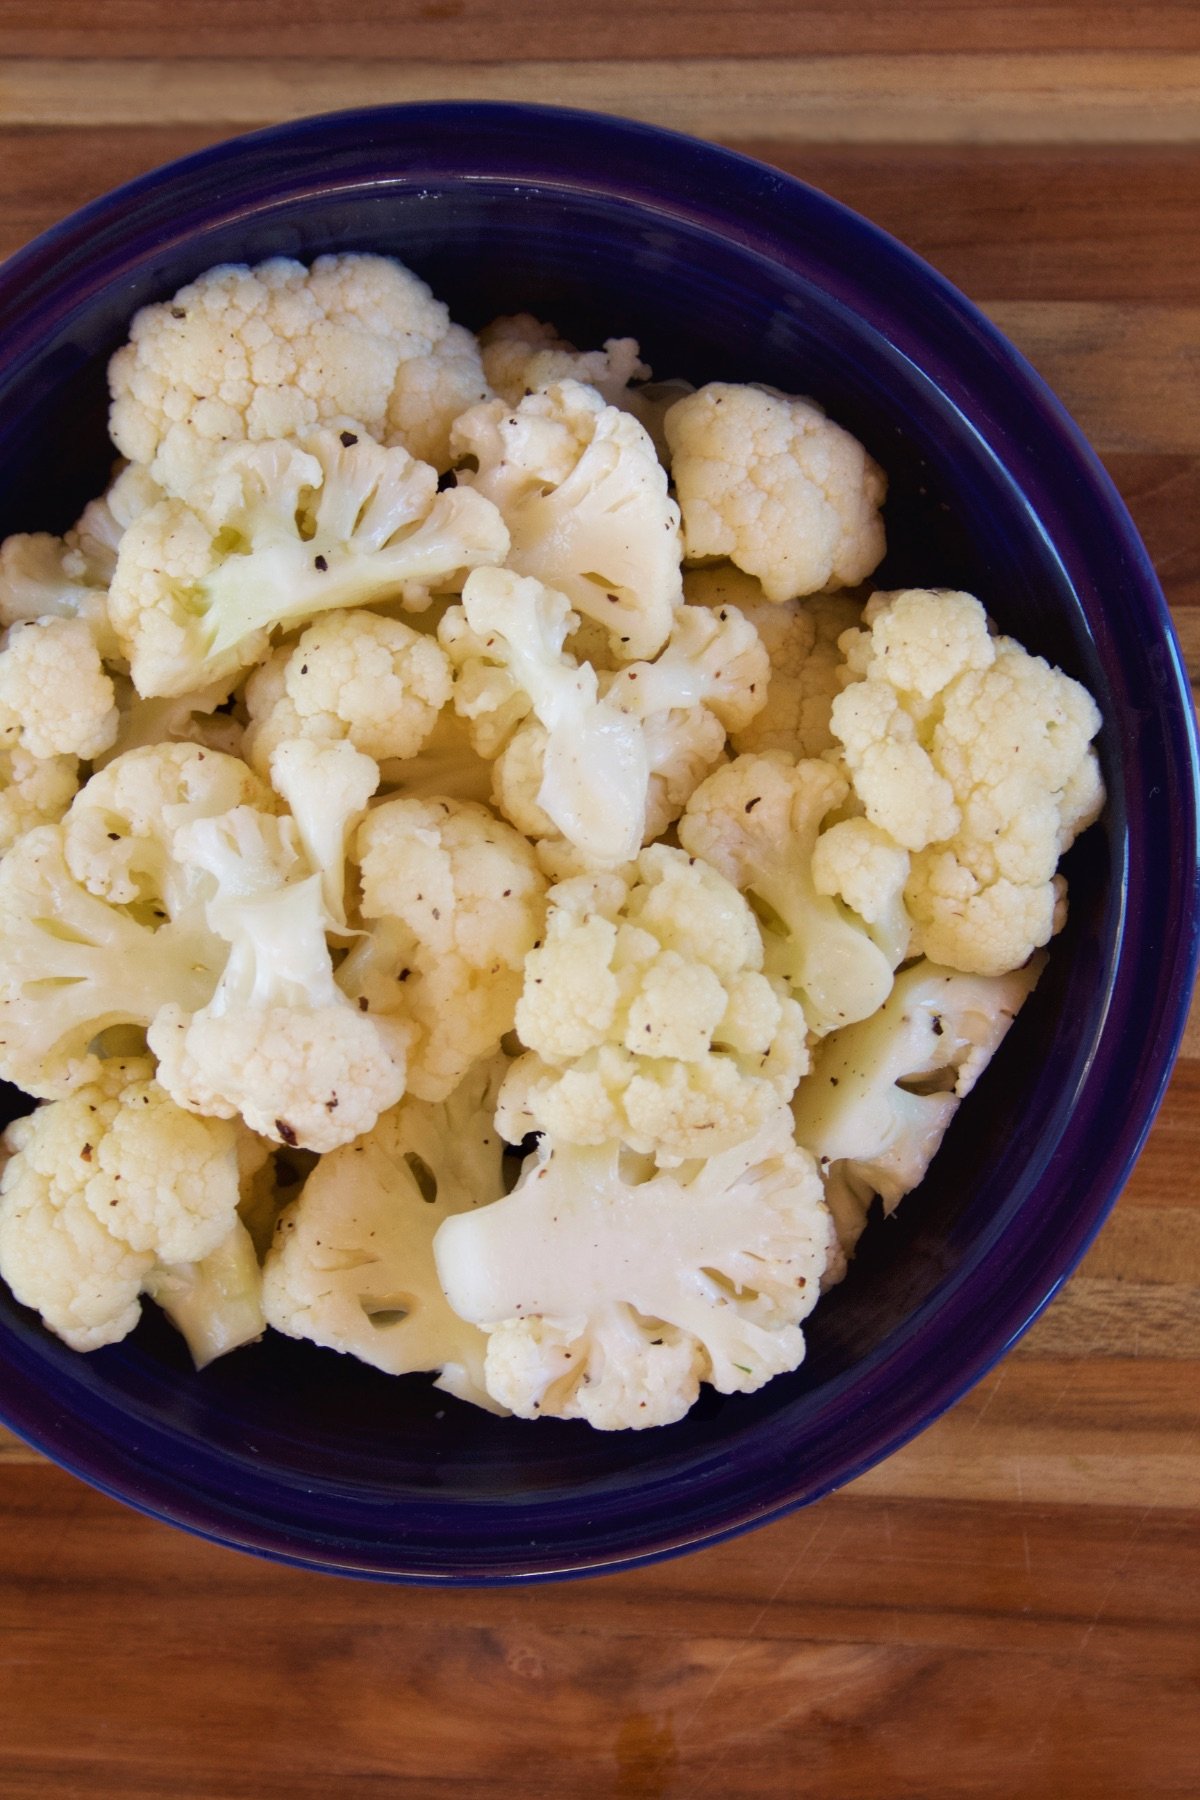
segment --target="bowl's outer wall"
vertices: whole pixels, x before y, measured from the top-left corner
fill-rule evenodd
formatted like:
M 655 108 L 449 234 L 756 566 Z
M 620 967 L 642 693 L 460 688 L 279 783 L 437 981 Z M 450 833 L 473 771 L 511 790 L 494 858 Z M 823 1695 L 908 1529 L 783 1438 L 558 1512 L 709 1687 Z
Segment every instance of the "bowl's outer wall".
M 1110 1206 L 1149 1126 L 1179 1036 L 1196 953 L 1195 756 L 1187 692 L 1164 604 L 1140 544 L 1108 481 L 1046 389 L 983 319 L 908 252 L 831 201 L 768 169 L 686 139 L 614 121 L 525 107 L 413 107 L 299 123 L 215 149 L 134 184 L 70 219 L 0 270 L 0 531 L 64 528 L 107 478 L 104 365 L 135 311 L 217 262 L 354 249 L 392 252 L 424 275 L 462 321 L 477 327 L 499 311 L 536 310 L 584 344 L 632 333 L 659 375 L 760 380 L 817 397 L 867 444 L 889 473 L 889 553 L 879 583 L 963 586 L 980 595 L 1001 625 L 1087 683 L 1103 708 L 1107 817 L 1071 854 L 1072 915 L 1038 990 L 944 1147 L 918 1199 L 868 1234 L 849 1278 L 812 1316 L 806 1366 L 748 1399 L 707 1395 L 682 1424 L 648 1434 L 599 1435 L 581 1426 L 501 1422 L 447 1399 L 418 1377 L 397 1383 L 323 1351 L 275 1339 L 193 1376 L 180 1340 L 155 1316 L 122 1346 L 76 1358 L 5 1295 L 0 1298 L 0 1406 L 17 1430 L 108 1491 L 222 1540 L 322 1566 L 417 1579 L 511 1579 L 637 1560 L 725 1534 L 825 1492 L 902 1442 L 978 1377 L 1053 1293 Z

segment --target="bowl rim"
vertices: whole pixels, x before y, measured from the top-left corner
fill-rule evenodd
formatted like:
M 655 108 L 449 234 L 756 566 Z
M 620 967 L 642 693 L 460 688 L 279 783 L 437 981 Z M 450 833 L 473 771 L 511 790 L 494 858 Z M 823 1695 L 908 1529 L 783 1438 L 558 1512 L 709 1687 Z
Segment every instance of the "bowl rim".
M 146 211 L 162 213 L 174 197 L 193 196 L 205 223 L 236 217 L 237 196 L 199 198 L 204 184 L 274 159 L 244 204 L 247 220 L 292 193 L 301 174 L 321 189 L 321 153 L 353 141 L 397 154 L 403 139 L 425 172 L 437 168 L 443 180 L 497 181 L 497 161 L 473 172 L 467 138 L 476 133 L 513 177 L 540 189 L 592 194 L 685 218 L 784 267 L 793 267 L 785 246 L 802 221 L 869 248 L 903 290 L 875 306 L 900 343 L 920 335 L 914 316 L 932 308 L 943 336 L 939 355 L 920 361 L 990 444 L 1010 442 L 1009 419 L 1019 415 L 1065 458 L 1121 559 L 1125 585 L 1162 654 L 1159 720 L 1189 855 L 1172 861 L 1154 957 L 1117 934 L 1135 953 L 1141 1052 L 1126 1113 L 1103 1115 L 1103 1155 L 1075 1194 L 1069 1216 L 1046 1222 L 1036 1266 L 1004 1287 L 1004 1302 L 986 1322 L 974 1319 L 970 1354 L 942 1378 L 928 1370 L 906 1406 L 894 1407 L 852 1452 L 843 1449 L 803 1480 L 774 1471 L 760 1493 L 725 1508 L 721 1519 L 661 1520 L 632 1543 L 595 1555 L 584 1544 L 532 1547 L 466 1566 L 461 1552 L 416 1560 L 400 1541 L 381 1554 L 260 1521 L 195 1491 L 174 1470 L 129 1460 L 100 1438 L 81 1450 L 78 1417 L 57 1408 L 49 1419 L 36 1382 L 14 1369 L 0 1400 L 0 1418 L 31 1445 L 111 1497 L 202 1537 L 297 1566 L 412 1583 L 487 1585 L 607 1572 L 651 1563 L 778 1519 L 860 1475 L 908 1442 L 978 1382 L 1035 1320 L 1076 1266 L 1119 1195 L 1161 1104 L 1186 1022 L 1200 945 L 1200 869 L 1197 862 L 1197 738 L 1186 675 L 1168 606 L 1128 511 L 1095 453 L 1046 383 L 989 320 L 929 264 L 875 224 L 798 179 L 736 152 L 660 127 L 576 109 L 506 103 L 434 101 L 314 115 L 228 139 L 133 179 L 59 222 L 0 265 L 0 367 L 44 338 L 53 321 L 109 285 L 109 260 Z M 1011 383 L 1008 408 L 981 422 L 980 372 L 962 373 L 971 352 L 994 384 Z M 965 1330 L 969 1315 L 953 1283 L 935 1310 L 945 1336 L 954 1319 Z M 572 152 L 593 171 L 587 180 L 562 174 Z M 386 178 L 402 185 L 422 178 L 398 165 Z M 182 240 L 191 222 L 183 206 L 171 212 Z M 1125 868 L 1124 890 L 1139 893 L 1140 870 Z M 1097 1031 L 1096 1045 L 1117 1017 L 1111 1006 Z M 1123 1022 L 1133 1005 L 1127 964 Z M 1082 1103 L 1093 1073 L 1090 1063 L 1076 1098 Z M 63 266 L 74 270 L 75 286 L 61 287 Z M 0 1377 L 4 1374 L 4 1332 L 0 1328 Z M 85 259 L 98 245 L 101 251 L 85 274 Z

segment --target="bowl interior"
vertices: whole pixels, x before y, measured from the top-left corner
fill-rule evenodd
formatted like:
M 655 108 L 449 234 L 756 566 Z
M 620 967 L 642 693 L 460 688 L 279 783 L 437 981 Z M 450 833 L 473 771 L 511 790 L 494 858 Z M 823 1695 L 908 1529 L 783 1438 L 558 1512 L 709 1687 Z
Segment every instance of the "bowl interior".
M 921 1422 L 912 1413 L 930 1320 L 940 1320 L 945 1397 L 963 1380 L 954 1363 L 954 1319 L 992 1304 L 1014 1330 L 1062 1274 L 1048 1259 L 1039 1291 L 1021 1237 L 1095 1198 L 1068 1144 L 1073 1113 L 1102 1039 L 1125 935 L 1131 798 L 1142 782 L 1135 669 L 1117 670 L 1108 637 L 1123 603 L 1121 570 L 1109 571 L 1106 600 L 1076 538 L 1013 463 L 1010 426 L 981 391 L 970 405 L 961 345 L 953 381 L 941 370 L 938 307 L 926 297 L 925 356 L 889 322 L 870 263 L 874 238 L 837 243 L 838 208 L 789 202 L 786 261 L 686 204 L 540 180 L 395 168 L 384 181 L 317 179 L 247 201 L 208 193 L 208 217 L 102 235 L 89 275 L 68 245 L 70 301 L 0 368 L 0 530 L 63 529 L 108 477 L 104 365 L 135 311 L 216 262 L 356 249 L 393 253 L 424 276 L 461 321 L 476 328 L 500 311 L 533 310 L 584 345 L 633 334 L 658 375 L 761 381 L 815 397 L 863 440 L 889 473 L 889 550 L 878 584 L 961 586 L 979 595 L 1001 626 L 1090 685 L 1109 721 L 1102 747 L 1112 799 L 1104 823 L 1071 854 L 1072 914 L 1038 990 L 949 1136 L 926 1183 L 891 1222 L 875 1221 L 845 1284 L 823 1300 L 809 1322 L 806 1365 L 748 1399 L 707 1396 L 681 1424 L 649 1434 L 599 1435 L 578 1424 L 498 1422 L 439 1394 L 423 1377 L 394 1382 L 333 1354 L 273 1337 L 194 1376 L 180 1339 L 151 1309 L 131 1340 L 85 1359 L 73 1357 L 2 1293 L 0 1330 L 15 1421 L 103 1486 L 226 1538 L 333 1565 L 441 1577 L 577 1568 L 714 1533 L 816 1492 L 881 1449 L 881 1418 L 894 1441 Z

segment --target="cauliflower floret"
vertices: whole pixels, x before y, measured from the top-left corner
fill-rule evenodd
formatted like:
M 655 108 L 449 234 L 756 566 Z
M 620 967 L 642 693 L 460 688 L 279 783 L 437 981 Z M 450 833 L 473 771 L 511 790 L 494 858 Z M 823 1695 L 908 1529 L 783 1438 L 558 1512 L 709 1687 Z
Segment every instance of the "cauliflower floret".
M 309 867 L 319 873 L 327 927 L 337 935 L 347 935 L 345 902 L 347 849 L 379 780 L 379 767 L 345 740 L 330 742 L 296 739 L 279 744 L 270 758 L 271 781 L 291 811 Z
M 524 397 L 564 380 L 574 380 L 594 388 L 606 404 L 620 406 L 631 382 L 649 380 L 653 371 L 640 360 L 638 342 L 632 338 L 607 338 L 601 351 L 581 352 L 552 327 L 525 313 L 496 319 L 479 334 L 484 371 L 491 386 L 509 408 L 517 407 Z
M 855 817 L 835 823 L 817 837 L 812 854 L 811 868 L 814 891 L 819 895 L 839 898 L 865 922 L 872 936 L 893 968 L 906 958 L 912 929 L 903 898 L 910 867 L 910 856 L 885 833 L 865 818 Z
M 89 1350 L 123 1338 L 138 1321 L 139 1297 L 162 1267 L 202 1259 L 214 1252 L 238 1225 L 239 1173 L 236 1133 L 231 1125 L 182 1113 L 154 1080 L 151 1061 L 114 1059 L 97 1067 L 95 1080 L 10 1127 L 5 1141 L 12 1154 L 0 1183 L 0 1272 L 20 1301 L 37 1309 L 47 1325 L 76 1350 Z
M 586 1144 L 619 1141 L 664 1163 L 725 1148 L 752 1135 L 771 1111 L 790 1095 L 807 1064 L 803 1014 L 781 985 L 762 975 L 762 942 L 752 914 L 733 887 L 709 866 L 667 846 L 654 845 L 624 872 L 571 879 L 551 890 L 545 941 L 528 955 L 515 1029 L 528 1051 L 506 1078 L 496 1123 L 512 1143 L 537 1128 L 562 1141 Z
M 793 1104 L 797 1138 L 818 1160 L 845 1255 L 851 1255 L 864 1227 L 873 1196 L 880 1195 L 887 1215 L 923 1178 L 962 1098 L 973 1088 L 1038 979 L 1045 957 L 1034 957 L 1026 968 L 997 977 L 967 976 L 921 960 L 900 975 L 879 1013 L 824 1040 L 811 1072 L 798 1087 Z
M 875 1012 L 891 990 L 893 964 L 874 941 L 864 922 L 849 916 L 814 884 L 812 860 L 822 822 L 846 801 L 848 785 L 829 763 L 772 752 L 741 756 L 717 770 L 693 793 L 678 827 L 680 841 L 691 854 L 705 859 L 753 902 L 762 916 L 767 969 L 783 978 L 802 1003 L 810 1030 L 820 1035 Z
M 350 428 L 314 431 L 298 442 L 271 441 L 230 447 L 184 500 L 165 500 L 138 519 L 123 536 L 110 594 L 110 615 L 129 656 L 134 682 L 143 695 L 180 695 L 263 657 L 272 628 L 293 626 L 328 611 L 412 592 L 425 605 L 429 582 L 453 581 L 461 570 L 502 559 L 509 543 L 505 526 L 492 504 L 467 488 L 438 494 L 436 473 L 400 448 L 385 449 Z
M 492 397 L 477 342 L 471 331 L 452 323 L 428 356 L 409 358 L 399 364 L 388 404 L 385 442 L 402 444 L 417 459 L 443 471 L 449 468 L 453 459 L 449 440 L 454 422 L 466 410 Z
M 713 382 L 676 403 L 666 415 L 665 428 L 683 520 L 686 554 L 690 560 L 723 555 L 760 580 L 767 599 L 776 602 L 861 582 L 880 563 L 886 546 L 880 510 L 886 494 L 886 476 L 857 440 L 835 423 L 812 401 L 762 387 Z
M 545 884 L 528 844 L 484 806 L 445 799 L 400 798 L 378 805 L 359 828 L 357 852 L 361 867 L 363 919 L 369 927 L 340 968 L 338 978 L 345 991 L 377 1021 L 411 1020 L 417 1032 L 409 1057 L 409 1089 L 423 1101 L 444 1101 L 476 1060 L 494 1053 L 513 1022 L 524 958 L 543 930 Z
M 576 620 L 564 595 L 504 569 L 475 570 L 464 586 L 461 607 L 450 607 L 439 627 L 439 638 L 455 668 L 454 704 L 458 715 L 467 721 L 478 753 L 494 758 L 531 713 L 547 734 L 539 742 L 541 785 L 529 795 L 555 829 L 598 866 L 621 864 L 635 854 L 643 839 L 650 774 L 643 734 L 633 718 L 600 696 L 597 672 L 588 664 L 579 665 L 563 646 Z
M 61 538 L 45 533 L 15 534 L 0 545 L 0 625 L 11 626 L 27 620 L 80 620 L 88 629 L 101 656 L 108 662 L 120 661 L 120 648 L 108 617 L 107 599 L 121 537 L 132 520 L 163 496 L 144 470 L 130 465 L 118 475 L 105 495 L 89 504 L 74 527 Z
M 522 398 L 564 380 L 576 380 L 597 390 L 604 402 L 632 414 L 650 435 L 660 462 L 669 467 L 669 456 L 662 428 L 664 413 L 682 396 L 695 390 L 682 380 L 651 381 L 652 369 L 641 361 L 638 342 L 631 338 L 609 338 L 601 350 L 581 352 L 552 326 L 527 314 L 498 317 L 479 334 L 484 369 L 491 386 L 510 408 L 518 406 Z
M 451 439 L 457 455 L 476 459 L 477 471 L 460 473 L 458 480 L 497 504 L 512 537 L 507 566 L 564 593 L 571 607 L 602 625 L 618 662 L 653 656 L 669 636 L 674 609 L 681 601 L 679 514 L 649 435 L 630 415 L 604 403 L 595 390 L 568 379 L 527 397 L 511 412 L 498 400 L 471 409 L 456 422 Z
M 715 608 L 735 607 L 755 628 L 769 657 L 770 673 L 765 704 L 749 721 L 730 732 L 732 747 L 739 752 L 784 750 L 806 757 L 819 757 L 834 745 L 829 719 L 833 700 L 845 684 L 844 664 L 837 640 L 860 622 L 862 604 L 850 595 L 819 593 L 806 599 L 776 604 L 766 599 L 758 582 L 730 564 L 685 570 L 684 587 L 687 604 Z
M 36 758 L 71 756 L 89 760 L 109 748 L 117 736 L 118 718 L 113 682 L 104 670 L 91 630 L 82 618 L 53 618 L 23 622 L 8 629 L 0 655 L 0 743 L 20 746 Z
M 639 662 L 598 678 L 605 704 L 639 723 L 648 774 L 642 842 L 658 837 L 676 819 L 693 790 L 724 753 L 726 730 L 751 718 L 765 697 L 769 671 L 766 653 L 753 627 L 736 610 L 681 607 L 676 614 L 669 642 L 654 662 Z M 495 800 L 510 821 L 526 834 L 537 839 L 558 837 L 557 823 L 539 802 L 546 776 L 547 731 L 537 720 L 528 720 L 520 726 L 496 762 Z M 627 839 L 619 850 L 631 849 Z
M 270 789 L 239 760 L 192 744 L 159 744 L 136 749 L 111 762 L 88 782 L 72 806 L 63 830 L 63 852 L 70 874 L 91 893 L 119 906 L 139 906 L 151 916 L 164 912 L 174 920 L 200 897 L 199 873 L 175 856 L 174 833 L 179 827 L 197 819 L 214 817 L 242 805 L 277 810 Z
M 134 317 L 129 341 L 110 361 L 111 432 L 115 445 L 134 462 L 145 464 L 170 493 L 186 495 L 229 443 L 295 437 L 314 426 L 348 417 L 360 420 L 375 439 L 402 442 L 418 456 L 442 441 L 454 409 L 486 391 L 478 356 L 425 283 L 393 259 L 371 254 L 320 256 L 310 268 L 280 257 L 251 268 L 232 264 L 210 269 L 167 302 L 145 307 Z M 419 431 L 420 448 L 404 434 Z M 464 364 L 473 364 L 474 379 L 467 379 Z
M 632 1179 L 617 1144 L 579 1150 L 545 1138 L 510 1196 L 445 1221 L 433 1248 L 443 1288 L 454 1311 L 489 1333 L 485 1373 L 489 1393 L 520 1416 L 582 1418 L 600 1429 L 641 1428 L 682 1418 L 705 1380 L 724 1393 L 753 1392 L 777 1374 L 797 1368 L 805 1351 L 799 1324 L 815 1304 L 836 1241 L 812 1158 L 794 1144 L 788 1109 L 775 1107 L 748 1141 L 671 1172 Z
M 190 1011 L 203 1007 L 213 992 L 227 956 L 227 946 L 204 920 L 205 872 L 174 846 L 177 827 L 246 798 L 270 797 L 245 765 L 187 744 L 132 752 L 86 784 L 62 823 L 28 831 L 0 864 L 0 1074 L 40 1097 L 57 1098 L 96 1076 L 95 1040 L 115 1026 L 147 1027 L 168 1001 Z
M 499 1410 L 484 1384 L 485 1337 L 451 1310 L 441 1289 L 433 1260 L 433 1238 L 443 1220 L 499 1198 L 504 1190 L 501 1163 L 502 1143 L 492 1124 L 496 1089 L 505 1058 L 479 1064 L 440 1106 L 407 1098 L 383 1116 L 364 1138 L 321 1159 L 296 1201 L 282 1213 L 264 1270 L 263 1293 L 267 1322 L 278 1331 L 344 1352 L 392 1375 L 436 1369 L 436 1387 L 495 1412 Z
M 211 878 L 216 892 L 203 908 L 209 929 L 230 946 L 222 976 L 206 1006 L 164 1005 L 149 1026 L 148 1043 L 159 1059 L 159 1080 L 187 1111 L 228 1119 L 240 1113 L 251 1129 L 272 1140 L 324 1152 L 357 1137 L 403 1094 L 405 1084 L 404 1033 L 398 1028 L 383 1034 L 336 986 L 326 937 L 322 874 L 308 874 L 291 824 L 243 806 L 214 819 L 203 819 L 178 830 L 174 840 L 176 855 Z
M 79 763 L 75 756 L 35 757 L 19 746 L 7 747 L 0 745 L 0 856 L 6 855 L 24 834 L 40 825 L 57 823 L 63 816 L 79 788 Z
M 1055 873 L 1058 858 L 1103 808 L 1104 790 L 1091 740 L 1100 726 L 1099 710 L 1083 687 L 1009 639 L 991 637 L 983 607 L 971 595 L 935 590 L 875 595 L 866 613 L 867 629 L 844 642 L 856 679 L 834 703 L 831 721 L 857 794 L 871 823 L 914 853 L 904 901 L 916 927 L 916 944 L 929 958 L 966 971 L 993 976 L 1018 967 L 1061 926 L 1065 915 L 1065 885 Z
M 399 621 L 359 609 L 331 613 L 307 629 L 291 651 L 277 653 L 247 684 L 246 696 L 251 722 L 245 738 L 248 761 L 261 772 L 268 770 L 274 747 L 291 738 L 344 739 L 377 762 L 415 757 L 433 729 L 439 713 L 450 699 L 452 682 L 449 659 L 434 638 Z

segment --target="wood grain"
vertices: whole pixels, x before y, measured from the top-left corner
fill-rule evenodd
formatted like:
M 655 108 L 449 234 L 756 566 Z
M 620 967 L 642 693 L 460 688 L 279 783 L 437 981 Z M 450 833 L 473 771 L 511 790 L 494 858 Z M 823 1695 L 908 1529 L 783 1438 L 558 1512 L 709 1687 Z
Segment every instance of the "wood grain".
M 90 0 L 0 0 L 0 46 L 11 57 L 114 58 L 206 57 L 327 59 L 344 57 L 359 49 L 448 65 L 519 59 L 550 47 L 560 60 L 677 58 L 681 51 L 709 57 L 934 52 L 1129 51 L 1175 52 L 1200 49 L 1200 18 L 1190 0 L 1149 0 L 1134 7 L 1011 0 L 1009 4 L 979 5 L 970 0 L 925 0 L 910 6 L 842 0 L 816 5 L 779 0 L 596 0 L 551 11 L 543 0 L 308 0 L 301 8 L 230 0 L 105 0 L 102 29 Z
M 558 1588 L 468 1593 L 404 1591 L 327 1579 L 240 1558 L 135 1515 L 85 1488 L 0 1431 L 0 1794 L 5 1799 L 323 1800 L 345 1792 L 409 1797 L 527 1795 L 532 1800 L 984 1800 L 1192 1800 L 1200 1751 L 1200 1010 L 1194 1006 L 1176 1072 L 1141 1162 L 1080 1271 L 1007 1359 L 943 1419 L 839 1495 L 745 1538 L 654 1569 Z M 413 96 L 538 97 L 623 112 L 719 137 L 827 190 L 909 242 L 983 306 L 1055 386 L 1100 450 L 1156 562 L 1193 680 L 1200 679 L 1200 232 L 1200 10 L 1189 0 L 1134 5 L 918 0 L 911 8 L 850 0 L 590 0 L 553 10 L 540 0 L 238 0 L 0 0 L 0 256 L 115 183 L 239 130 L 306 111 Z
M 1074 1510 L 1022 1501 L 988 1504 L 848 1495 L 702 1557 L 578 1586 L 497 1593 L 403 1592 L 311 1577 L 231 1557 L 129 1515 L 45 1467 L 6 1472 L 9 1524 L 0 1542 L 0 1591 L 10 1656 L 0 1666 L 5 1800 L 95 1794 L 98 1765 L 107 1791 L 121 1796 L 317 1800 L 346 1790 L 381 1795 L 684 1796 L 689 1800 L 794 1800 L 797 1794 L 927 1799 L 931 1794 L 1098 1800 L 1190 1793 L 1197 1751 L 1195 1598 L 1200 1543 L 1186 1515 L 1137 1507 Z M 44 1727 L 48 1694 L 55 1695 L 55 1729 Z
M 0 125 L 48 125 L 67 119 L 89 126 L 217 123 L 245 126 L 354 106 L 450 99 L 521 101 L 532 95 L 550 103 L 614 113 L 703 135 L 823 142 L 1042 142 L 1195 143 L 1200 136 L 1200 52 L 1088 52 L 826 56 L 773 55 L 747 59 L 713 56 L 625 61 L 523 60 L 476 64 L 341 58 L 317 63 L 294 56 L 251 64 L 207 58 L 115 60 L 13 59 L 0 72 Z M 1156 96 L 1152 109 L 1143 102 L 1147 90 Z

